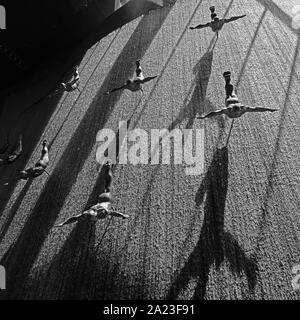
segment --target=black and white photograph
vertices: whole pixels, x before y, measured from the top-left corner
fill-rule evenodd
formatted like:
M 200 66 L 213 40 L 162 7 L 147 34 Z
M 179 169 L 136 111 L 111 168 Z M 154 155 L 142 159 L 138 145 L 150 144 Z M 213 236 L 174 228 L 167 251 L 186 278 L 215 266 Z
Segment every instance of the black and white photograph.
M 99 318 L 174 315 L 182 317 L 196 315 L 202 300 L 225 301 L 300 300 L 300 0 L 0 0 L 0 300 L 75 300 L 107 302 L 98 308 Z M 143 309 L 133 301 L 148 302 Z

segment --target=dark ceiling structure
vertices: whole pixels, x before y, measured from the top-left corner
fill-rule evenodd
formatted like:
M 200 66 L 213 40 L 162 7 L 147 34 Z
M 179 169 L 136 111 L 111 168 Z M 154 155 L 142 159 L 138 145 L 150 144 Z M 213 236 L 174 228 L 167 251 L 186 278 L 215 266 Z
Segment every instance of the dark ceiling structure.
M 18 79 L 22 78 L 27 74 L 34 72 L 49 61 L 57 58 L 64 52 L 71 49 L 95 29 L 102 22 L 121 8 L 130 2 L 135 2 L 128 0 L 53 0 L 49 1 L 31 0 L 24 0 L 20 1 L 16 0 L 0 0 L 0 5 L 6 10 L 6 30 L 0 30 L 0 71 L 2 76 L 0 80 L 0 91 L 5 88 L 15 83 Z

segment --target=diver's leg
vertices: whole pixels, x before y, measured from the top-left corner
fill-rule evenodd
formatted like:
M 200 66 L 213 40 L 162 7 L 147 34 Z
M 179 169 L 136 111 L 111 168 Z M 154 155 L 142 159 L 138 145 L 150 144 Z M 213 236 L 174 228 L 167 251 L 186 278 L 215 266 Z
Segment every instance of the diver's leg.
M 49 151 L 47 145 L 47 140 L 45 139 L 42 144 L 42 148 L 40 160 L 37 162 L 35 166 L 40 166 L 44 168 L 46 168 L 48 166 L 49 162 Z
M 213 21 L 216 16 L 217 18 L 217 14 L 215 12 L 215 6 L 212 6 L 209 8 L 211 12 L 211 20 Z
M 140 63 L 140 60 L 137 60 L 136 63 L 136 78 L 140 80 L 143 80 L 144 78 L 144 77 Z
M 105 193 L 109 193 L 111 189 L 112 177 L 112 165 L 110 161 L 108 160 L 105 165 L 106 174 L 105 179 Z
M 223 75 L 225 82 L 225 87 L 226 99 L 230 97 L 231 97 L 234 92 L 234 89 L 232 84 L 231 83 L 231 72 L 229 71 L 225 72 L 224 71 Z

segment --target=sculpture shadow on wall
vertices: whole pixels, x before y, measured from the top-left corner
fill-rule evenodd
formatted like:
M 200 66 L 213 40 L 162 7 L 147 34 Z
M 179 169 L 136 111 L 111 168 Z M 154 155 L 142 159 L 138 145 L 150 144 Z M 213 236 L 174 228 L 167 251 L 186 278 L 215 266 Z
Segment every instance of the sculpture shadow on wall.
M 228 149 L 225 147 L 216 151 L 210 166 L 204 179 L 196 195 L 195 199 L 196 207 L 199 207 L 204 201 L 204 218 L 198 242 L 193 250 L 184 266 L 180 271 L 170 289 L 168 298 L 173 299 L 177 298 L 181 291 L 185 289 L 191 279 L 197 279 L 197 285 L 192 299 L 201 300 L 205 298 L 207 284 L 209 279 L 209 274 L 211 266 L 215 265 L 216 269 L 219 270 L 221 265 L 226 259 L 229 263 L 230 269 L 233 273 L 240 275 L 244 272 L 247 278 L 249 289 L 251 293 L 255 288 L 257 276 L 257 264 L 254 257 L 247 257 L 245 253 L 237 241 L 232 235 L 224 230 L 224 221 L 225 207 L 228 184 Z M 207 198 L 204 200 L 205 194 Z

